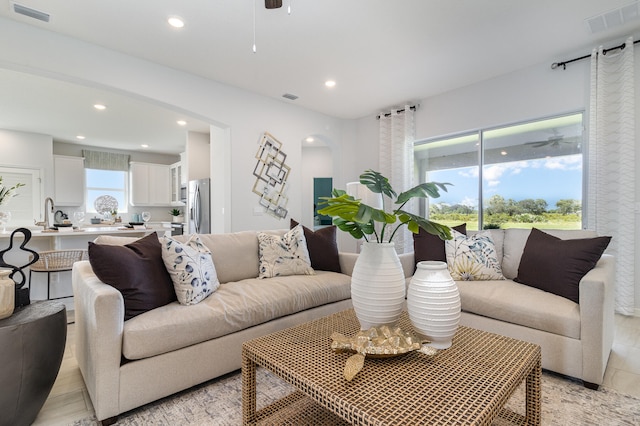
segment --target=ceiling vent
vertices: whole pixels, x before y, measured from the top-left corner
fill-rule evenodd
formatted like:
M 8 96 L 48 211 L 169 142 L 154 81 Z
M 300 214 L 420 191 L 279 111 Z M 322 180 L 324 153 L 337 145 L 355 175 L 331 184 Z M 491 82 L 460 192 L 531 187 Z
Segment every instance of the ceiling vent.
M 298 99 L 298 96 L 288 93 L 286 93 L 281 96 L 283 97 L 290 100 L 294 100 Z
M 32 18 L 48 23 L 50 20 L 50 14 L 16 3 L 12 3 L 13 10 L 16 14 L 20 14 Z
M 623 25 L 631 21 L 637 20 L 640 16 L 640 2 L 636 1 L 632 3 L 587 19 L 585 21 L 590 33 L 593 34 Z

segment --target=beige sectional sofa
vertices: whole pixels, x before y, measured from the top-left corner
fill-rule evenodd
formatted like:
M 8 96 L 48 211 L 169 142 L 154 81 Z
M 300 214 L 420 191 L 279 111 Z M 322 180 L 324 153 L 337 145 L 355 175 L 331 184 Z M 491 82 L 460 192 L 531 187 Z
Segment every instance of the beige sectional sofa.
M 583 380 L 586 387 L 597 388 L 602 383 L 614 336 L 614 257 L 606 254 L 601 257 L 596 266 L 581 279 L 579 286 L 579 304 L 560 296 L 512 281 L 518 274 L 518 268 L 530 231 L 526 229 L 489 230 L 495 245 L 498 259 L 501 260 L 502 272 L 507 280 L 483 281 L 457 281 L 463 310 L 460 324 L 535 343 L 541 345 L 543 368 Z M 545 230 L 544 232 L 563 239 L 591 238 L 596 236 L 595 232 L 586 230 Z M 412 276 L 415 267 L 414 254 L 400 254 L 406 277 Z
M 211 295 L 196 305 L 184 305 L 174 302 L 124 321 L 124 302 L 120 291 L 98 280 L 88 260 L 74 264 L 72 278 L 75 300 L 76 342 L 76 357 L 94 407 L 97 419 L 108 424 L 119 414 L 235 370 L 241 368 L 241 346 L 244 341 L 350 308 L 350 276 L 356 256 L 352 254 L 340 254 L 341 273 L 316 270 L 316 275 L 301 275 L 259 279 L 258 241 L 256 231 L 247 231 L 238 233 L 201 235 L 201 240 L 212 252 L 217 274 L 222 285 Z M 136 239 L 112 238 L 97 241 L 109 244 L 127 244 Z M 283 234 L 284 230 L 268 232 Z
M 258 244 L 256 232 L 244 232 L 201 236 L 202 241 L 211 249 L 221 287 L 198 305 L 186 306 L 174 302 L 124 321 L 123 297 L 119 291 L 99 280 L 88 261 L 76 262 L 73 271 L 73 285 L 75 298 L 76 356 L 98 419 L 111 421 L 119 414 L 240 368 L 242 342 L 278 330 L 350 308 L 350 277 L 357 254 L 339 253 L 342 273 L 318 271 L 316 275 L 294 276 L 258 279 Z M 542 348 L 543 368 L 582 379 L 587 386 L 601 385 L 613 339 L 613 258 L 605 254 L 580 283 L 580 303 L 514 282 L 521 256 L 529 233 L 528 229 L 491 230 L 506 281 L 458 282 L 462 301 L 462 324 L 539 344 Z M 408 282 L 415 268 L 414 254 L 399 255 Z M 587 238 L 595 235 L 588 231 L 548 231 L 561 238 Z M 122 244 L 132 241 L 127 239 L 116 242 Z

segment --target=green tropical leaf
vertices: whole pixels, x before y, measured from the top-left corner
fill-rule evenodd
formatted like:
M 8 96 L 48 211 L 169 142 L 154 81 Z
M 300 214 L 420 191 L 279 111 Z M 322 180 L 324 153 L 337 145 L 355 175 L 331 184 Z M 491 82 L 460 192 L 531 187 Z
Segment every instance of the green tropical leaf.
M 414 233 L 418 233 L 420 228 L 433 235 L 439 236 L 442 240 L 448 240 L 452 238 L 451 231 L 449 227 L 440 224 L 408 212 L 400 210 L 398 216 L 409 220 L 402 223 L 407 223 L 410 231 Z
M 381 193 L 385 195 L 390 198 L 397 195 L 390 184 L 388 178 L 385 177 L 378 172 L 372 170 L 368 170 L 360 175 L 360 183 L 366 186 L 370 190 L 375 193 Z
M 440 198 L 440 190 L 447 192 L 447 185 L 451 186 L 453 184 L 447 183 L 431 182 L 427 182 L 416 186 L 402 193 L 397 197 L 396 204 L 404 204 L 409 200 L 413 198 Z

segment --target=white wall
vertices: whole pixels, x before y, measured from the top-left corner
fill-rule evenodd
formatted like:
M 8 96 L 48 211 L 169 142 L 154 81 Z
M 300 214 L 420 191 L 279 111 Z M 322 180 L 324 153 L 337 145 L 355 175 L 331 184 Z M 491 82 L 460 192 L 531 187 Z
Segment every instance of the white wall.
M 289 181 L 289 211 L 291 217 L 300 217 L 303 202 L 301 195 L 301 156 L 300 141 L 310 135 L 316 135 L 346 151 L 349 144 L 355 142 L 355 138 L 343 139 L 343 134 L 353 135 L 352 124 L 298 107 L 291 103 L 264 97 L 186 73 L 16 22 L 0 18 L 0 67 L 56 78 L 88 86 L 112 90 L 169 108 L 174 108 L 208 120 L 219 128 L 229 130 L 229 158 L 233 166 L 227 178 L 231 188 L 230 205 L 226 210 L 231 231 L 288 227 L 288 217 L 285 222 L 266 215 L 252 216 L 259 197 L 251 192 L 254 180 L 253 171 L 258 140 L 264 131 L 268 131 L 281 141 L 291 170 Z M 344 164 L 337 163 L 336 176 L 342 176 Z M 100 60 L 86 60 L 86 58 L 100 58 Z
M 301 217 L 293 217 L 295 220 L 312 229 L 314 224 L 313 220 L 314 178 L 322 178 L 333 177 L 333 158 L 331 148 L 326 146 L 314 147 L 302 146 L 302 187 L 303 205 Z
M 40 189 L 42 199 L 54 196 L 53 173 L 53 141 L 51 136 L 33 133 L 22 132 L 0 129 L 0 166 L 9 167 L 15 167 L 39 170 L 42 183 Z M 40 205 L 40 216 L 37 220 L 42 220 L 44 207 Z

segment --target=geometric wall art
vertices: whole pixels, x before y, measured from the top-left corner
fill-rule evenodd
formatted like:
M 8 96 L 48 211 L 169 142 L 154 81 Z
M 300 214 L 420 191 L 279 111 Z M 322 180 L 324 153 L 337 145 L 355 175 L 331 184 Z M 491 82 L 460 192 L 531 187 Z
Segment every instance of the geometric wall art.
M 286 218 L 288 212 L 287 207 L 288 199 L 286 195 L 287 189 L 287 179 L 291 169 L 285 164 L 286 154 L 281 150 L 282 144 L 277 139 L 267 132 L 260 137 L 258 150 L 255 156 L 257 162 L 252 174 L 257 178 L 252 191 L 260 197 L 259 204 L 264 207 L 267 213 L 277 218 L 281 219 Z

